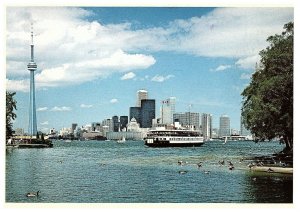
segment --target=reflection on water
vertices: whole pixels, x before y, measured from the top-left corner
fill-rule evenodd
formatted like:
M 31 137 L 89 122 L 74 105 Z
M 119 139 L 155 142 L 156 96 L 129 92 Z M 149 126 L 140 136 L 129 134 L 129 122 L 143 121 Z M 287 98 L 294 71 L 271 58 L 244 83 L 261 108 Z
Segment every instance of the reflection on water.
M 143 142 L 131 141 L 121 144 L 111 141 L 73 141 L 68 143 L 63 141 L 54 141 L 54 147 L 50 149 L 6 149 L 6 202 L 53 202 L 58 203 L 79 202 L 110 202 L 114 203 L 123 202 L 135 203 L 142 202 L 164 203 L 168 202 L 199 203 L 241 203 L 246 202 L 255 203 L 268 202 L 266 203 L 292 202 L 293 190 L 292 176 L 269 173 L 259 174 L 250 172 L 247 166 L 249 162 L 247 157 L 266 155 L 279 151 L 284 147 L 272 142 L 256 144 L 252 142 L 228 142 L 225 146 L 220 142 L 209 142 L 201 147 L 193 148 L 151 148 L 144 146 Z M 37 198 L 28 198 L 24 195 L 28 192 L 35 192 L 39 190 L 41 195 Z M 228 170 L 228 164 L 230 160 L 234 165 L 234 170 Z M 219 160 L 225 160 L 225 165 L 218 164 Z M 202 161 L 202 168 L 196 165 Z M 183 165 L 178 165 L 179 160 L 183 161 Z

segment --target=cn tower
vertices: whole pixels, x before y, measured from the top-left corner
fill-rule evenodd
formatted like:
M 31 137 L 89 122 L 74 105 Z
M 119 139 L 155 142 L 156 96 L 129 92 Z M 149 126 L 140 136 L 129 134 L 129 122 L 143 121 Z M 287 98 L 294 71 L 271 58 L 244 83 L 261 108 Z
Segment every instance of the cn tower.
M 37 125 L 36 114 L 35 95 L 35 89 L 34 72 L 36 71 L 37 67 L 36 63 L 34 61 L 34 52 L 33 35 L 33 31 L 31 27 L 31 59 L 27 66 L 28 69 L 30 73 L 30 96 L 29 115 L 29 125 L 28 134 L 31 136 L 35 136 L 37 133 Z

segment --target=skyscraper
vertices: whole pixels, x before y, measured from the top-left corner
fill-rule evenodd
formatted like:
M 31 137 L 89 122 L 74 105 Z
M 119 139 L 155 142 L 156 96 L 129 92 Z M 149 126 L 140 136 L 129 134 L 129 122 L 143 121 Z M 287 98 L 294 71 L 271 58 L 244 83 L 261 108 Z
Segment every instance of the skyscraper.
M 174 112 L 173 117 L 174 122 L 175 120 L 179 122 L 182 126 L 187 127 L 189 127 L 194 126 L 196 130 L 199 130 L 200 122 L 200 118 L 199 113 L 193 112 L 186 112 L 184 113 L 175 113 Z
M 141 107 L 141 100 L 146 99 L 148 99 L 148 92 L 145 90 L 138 90 L 137 93 L 137 100 L 136 107 Z
M 33 34 L 33 30 L 31 30 L 31 59 L 27 66 L 27 67 L 30 72 L 30 94 L 29 113 L 29 121 L 28 134 L 32 136 L 37 134 L 37 126 L 36 113 L 35 94 L 35 88 L 34 75 L 34 71 L 36 71 L 37 67 L 36 63 L 34 61 L 34 53 Z
M 130 119 L 135 118 L 135 119 L 138 124 L 141 124 L 141 108 L 139 107 L 130 107 L 129 112 L 129 119 L 132 120 Z
M 173 122 L 173 115 L 175 112 L 175 108 L 176 98 L 174 97 L 170 97 L 166 100 L 162 101 L 161 111 L 161 120 L 162 124 L 172 124 Z
M 120 116 L 120 128 L 121 132 L 124 128 L 126 129 L 127 128 L 128 120 L 128 116 Z
M 226 136 L 230 136 L 230 120 L 229 116 L 225 115 L 222 115 L 220 118 L 219 136 L 219 137 Z
M 212 136 L 212 116 L 211 114 L 207 114 L 203 113 L 201 117 L 202 132 L 205 140 L 210 139 Z
M 112 117 L 113 132 L 118 132 L 119 130 L 119 117 L 115 115 L 115 116 Z
M 141 128 L 151 128 L 152 126 L 152 119 L 155 119 L 155 100 L 153 99 L 142 99 L 141 102 Z

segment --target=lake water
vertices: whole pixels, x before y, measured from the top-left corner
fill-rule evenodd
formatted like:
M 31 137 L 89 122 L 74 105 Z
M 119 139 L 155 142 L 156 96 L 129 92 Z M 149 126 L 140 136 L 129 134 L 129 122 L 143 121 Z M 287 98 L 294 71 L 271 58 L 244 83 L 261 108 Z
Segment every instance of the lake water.
M 25 202 L 54 203 L 289 203 L 293 202 L 293 177 L 289 175 L 269 173 L 256 173 L 249 171 L 248 165 L 249 160 L 240 161 L 241 158 L 266 155 L 282 150 L 283 146 L 275 142 L 256 143 L 248 141 L 230 141 L 223 145 L 221 141 L 206 142 L 202 147 L 188 148 L 147 148 L 142 141 L 127 141 L 123 145 L 113 141 L 54 141 L 54 147 L 46 149 L 23 149 L 11 148 L 6 150 L 6 202 L 16 202 L 21 203 Z M 40 191 L 40 196 L 27 199 L 25 193 Z M 227 161 L 231 160 L 234 165 L 235 170 L 229 170 Z M 221 167 L 217 162 L 223 158 L 227 164 Z M 202 160 L 203 166 L 199 169 L 196 164 Z M 183 166 L 178 165 L 179 160 L 186 161 Z

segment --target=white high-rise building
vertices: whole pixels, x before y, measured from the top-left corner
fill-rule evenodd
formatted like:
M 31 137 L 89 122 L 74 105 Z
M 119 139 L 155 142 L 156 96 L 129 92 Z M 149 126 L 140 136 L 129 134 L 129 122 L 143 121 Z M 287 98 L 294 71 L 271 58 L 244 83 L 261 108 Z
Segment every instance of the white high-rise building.
M 202 132 L 203 134 L 204 139 L 207 140 L 211 138 L 212 138 L 212 116 L 211 114 L 207 114 L 203 113 L 201 117 Z
M 226 136 L 230 136 L 230 119 L 228 115 L 222 115 L 220 118 L 219 136 L 220 137 Z
M 136 107 L 141 107 L 141 100 L 146 99 L 148 99 L 148 91 L 144 90 L 138 90 L 137 93 L 137 98 Z
M 173 124 L 173 114 L 175 113 L 175 109 L 176 99 L 175 97 L 170 97 L 166 100 L 162 101 L 162 105 L 160 109 L 161 115 L 161 122 L 162 124 L 166 124 L 168 125 Z

